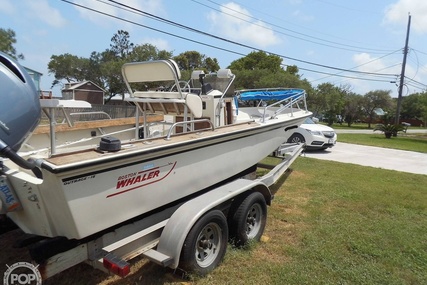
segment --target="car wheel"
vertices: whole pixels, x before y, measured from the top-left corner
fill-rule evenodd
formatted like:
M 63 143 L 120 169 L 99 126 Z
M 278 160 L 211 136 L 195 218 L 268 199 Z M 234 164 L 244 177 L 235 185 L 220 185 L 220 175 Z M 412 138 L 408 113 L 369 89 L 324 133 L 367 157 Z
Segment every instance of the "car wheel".
M 287 142 L 290 143 L 305 143 L 305 139 L 302 135 L 298 133 L 294 133 L 288 140 Z

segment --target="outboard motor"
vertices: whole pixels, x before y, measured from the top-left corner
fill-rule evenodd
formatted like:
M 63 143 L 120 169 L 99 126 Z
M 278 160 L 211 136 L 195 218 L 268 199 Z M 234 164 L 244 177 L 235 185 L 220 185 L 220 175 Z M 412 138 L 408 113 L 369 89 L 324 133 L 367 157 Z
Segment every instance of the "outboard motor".
M 41 112 L 39 97 L 38 93 L 31 78 L 24 68 L 13 59 L 0 51 L 0 156 L 6 157 L 10 159 L 20 166 L 27 169 L 32 169 L 36 167 L 33 162 L 25 160 L 16 154 L 24 141 L 27 137 L 37 126 L 40 120 Z

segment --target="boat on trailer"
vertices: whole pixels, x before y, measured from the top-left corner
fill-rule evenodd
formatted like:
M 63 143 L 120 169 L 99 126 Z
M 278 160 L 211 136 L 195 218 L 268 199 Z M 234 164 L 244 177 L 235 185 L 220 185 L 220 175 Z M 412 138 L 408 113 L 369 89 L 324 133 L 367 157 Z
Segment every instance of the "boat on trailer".
M 235 77 L 229 69 L 223 69 L 214 74 L 205 74 L 201 71 L 194 71 L 189 82 L 180 81 L 180 72 L 174 60 L 164 60 L 128 63 L 123 66 L 122 74 L 130 95 L 126 100 L 136 105 L 135 126 L 130 136 L 120 139 L 116 136 L 105 134 L 88 139 L 76 138 L 77 146 L 70 144 L 63 149 L 56 147 L 56 123 L 51 115 L 49 137 L 50 147 L 36 148 L 30 135 L 37 126 L 41 111 L 52 115 L 54 109 L 63 109 L 67 102 L 39 100 L 29 77 L 17 63 L 0 54 L 1 95 L 0 118 L 0 151 L 3 158 L 0 165 L 1 213 L 5 213 L 26 233 L 41 237 L 82 241 L 114 229 L 176 204 L 180 204 L 219 188 L 231 181 L 252 171 L 255 165 L 282 145 L 285 132 L 300 125 L 310 114 L 305 105 L 305 91 L 300 89 L 275 89 L 274 93 L 281 92 L 273 104 L 264 103 L 250 107 L 239 107 L 239 100 L 255 100 L 268 103 L 266 96 L 273 90 L 246 90 L 234 92 L 232 86 Z M 154 115 L 168 116 L 168 122 L 158 122 L 166 125 L 164 133 L 153 136 L 150 132 L 153 122 L 149 117 Z M 171 81 L 173 87 L 167 91 L 157 89 L 140 91 L 148 83 L 152 86 L 156 81 L 159 86 Z

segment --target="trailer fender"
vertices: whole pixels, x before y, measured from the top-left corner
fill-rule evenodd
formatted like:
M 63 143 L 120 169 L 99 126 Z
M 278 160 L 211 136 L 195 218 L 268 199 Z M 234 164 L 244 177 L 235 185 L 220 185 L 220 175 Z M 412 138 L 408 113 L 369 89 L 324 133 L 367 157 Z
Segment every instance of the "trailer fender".
M 178 267 L 182 247 L 187 236 L 194 224 L 206 213 L 220 204 L 237 196 L 242 193 L 253 189 L 253 190 L 261 192 L 265 197 L 269 204 L 271 200 L 271 195 L 269 189 L 263 182 L 244 179 L 239 179 L 214 189 L 187 202 L 182 205 L 173 213 L 162 232 L 157 249 L 157 251 L 171 257 L 174 261 L 168 266 L 174 269 Z

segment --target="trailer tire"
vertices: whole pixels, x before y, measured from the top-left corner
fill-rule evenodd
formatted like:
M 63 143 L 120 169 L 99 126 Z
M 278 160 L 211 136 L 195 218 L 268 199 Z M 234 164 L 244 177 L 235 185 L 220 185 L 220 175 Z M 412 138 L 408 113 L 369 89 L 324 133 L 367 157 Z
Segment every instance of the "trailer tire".
M 267 205 L 264 196 L 259 192 L 253 192 L 240 198 L 233 203 L 229 220 L 230 235 L 231 241 L 234 245 L 239 247 L 247 245 L 252 240 L 259 241 L 264 231 L 266 225 L 267 211 Z
M 203 276 L 207 274 L 220 264 L 226 252 L 228 237 L 228 227 L 226 218 L 222 212 L 218 210 L 212 210 L 203 215 L 194 225 L 188 234 L 185 240 L 181 251 L 179 267 L 189 273 Z

